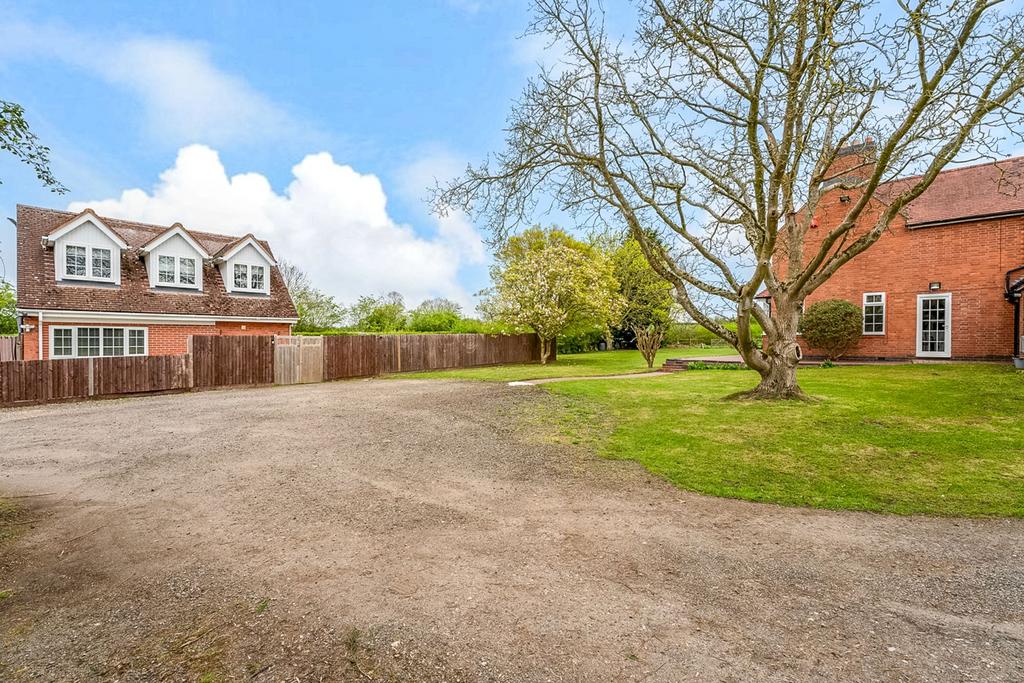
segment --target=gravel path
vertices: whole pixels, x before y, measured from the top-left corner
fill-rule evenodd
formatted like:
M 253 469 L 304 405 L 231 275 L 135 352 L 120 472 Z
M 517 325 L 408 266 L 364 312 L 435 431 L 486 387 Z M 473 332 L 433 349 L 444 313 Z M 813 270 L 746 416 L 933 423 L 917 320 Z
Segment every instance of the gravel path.
M 197 680 L 204 675 L 234 680 L 657 681 L 1021 681 L 1024 676 L 1024 523 L 1008 520 L 980 521 L 898 517 L 792 509 L 711 498 L 680 492 L 635 466 L 544 443 L 526 418 L 557 409 L 545 391 L 494 384 L 387 380 L 163 396 L 0 411 L 0 491 L 24 503 L 19 538 L 0 547 L 0 588 L 13 591 L 0 605 L 0 680 Z

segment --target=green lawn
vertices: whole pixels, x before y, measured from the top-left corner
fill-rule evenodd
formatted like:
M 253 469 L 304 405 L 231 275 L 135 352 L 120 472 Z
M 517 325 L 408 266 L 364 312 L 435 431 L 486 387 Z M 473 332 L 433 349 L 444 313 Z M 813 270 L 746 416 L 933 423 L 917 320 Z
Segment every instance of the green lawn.
M 396 378 L 441 378 L 504 382 L 555 377 L 576 377 L 647 372 L 648 368 L 640 353 L 634 350 L 624 350 L 561 355 L 556 361 L 543 366 L 538 364 L 523 364 L 395 375 Z M 700 356 L 731 355 L 737 353 L 730 347 L 663 349 L 658 352 L 654 369 L 658 369 L 667 358 Z
M 567 440 L 589 443 L 606 457 L 634 460 L 682 488 L 707 494 L 790 505 L 912 514 L 1024 517 L 1024 375 L 1007 366 L 979 364 L 839 367 L 800 369 L 800 383 L 819 403 L 721 401 L 725 395 L 754 386 L 757 375 L 748 371 L 692 371 L 642 380 L 596 380 L 546 385 L 545 389 L 565 399 L 566 407 L 554 429 Z

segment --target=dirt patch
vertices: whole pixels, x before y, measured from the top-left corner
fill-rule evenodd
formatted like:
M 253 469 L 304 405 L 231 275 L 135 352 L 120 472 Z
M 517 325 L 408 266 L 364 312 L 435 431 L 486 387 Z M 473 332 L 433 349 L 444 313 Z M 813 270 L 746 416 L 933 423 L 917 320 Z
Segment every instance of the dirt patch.
M 557 408 L 541 389 L 478 383 L 388 380 L 192 394 L 0 411 L 0 493 L 22 497 L 26 532 L 0 547 L 0 588 L 13 591 L 0 605 L 0 678 L 7 680 L 438 680 L 457 681 L 632 680 L 1020 680 L 1024 675 L 1024 525 L 1018 520 L 962 521 L 789 509 L 683 494 L 632 464 L 602 460 L 535 438 L 516 415 L 527 405 Z

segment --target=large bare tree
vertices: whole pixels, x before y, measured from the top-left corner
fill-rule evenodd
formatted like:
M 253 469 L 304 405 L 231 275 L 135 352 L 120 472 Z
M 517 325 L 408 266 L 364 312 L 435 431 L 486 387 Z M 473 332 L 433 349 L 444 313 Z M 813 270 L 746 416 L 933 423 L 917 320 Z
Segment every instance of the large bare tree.
M 589 220 L 625 230 L 638 240 L 653 268 L 672 284 L 677 302 L 694 319 L 734 346 L 761 380 L 751 397 L 802 397 L 795 373 L 800 350 L 795 338 L 802 302 L 847 262 L 875 243 L 893 220 L 950 162 L 999 157 L 1007 136 L 1021 133 L 1021 93 L 1024 86 L 1024 28 L 1020 11 L 1002 0 L 886 0 L 882 4 L 857 0 L 648 0 L 636 5 L 636 33 L 622 39 L 611 34 L 602 5 L 584 0 L 537 0 L 532 32 L 547 36 L 560 61 L 533 78 L 510 114 L 506 148 L 436 192 L 438 211 L 454 207 L 475 212 L 500 240 L 549 203 Z M 822 197 L 835 188 L 851 198 L 821 230 L 810 230 Z M 756 318 L 765 332 L 763 348 L 751 342 L 750 325 Z M 762 288 L 774 299 L 770 314 L 754 303 Z M 738 322 L 734 332 L 720 322 L 723 311 Z

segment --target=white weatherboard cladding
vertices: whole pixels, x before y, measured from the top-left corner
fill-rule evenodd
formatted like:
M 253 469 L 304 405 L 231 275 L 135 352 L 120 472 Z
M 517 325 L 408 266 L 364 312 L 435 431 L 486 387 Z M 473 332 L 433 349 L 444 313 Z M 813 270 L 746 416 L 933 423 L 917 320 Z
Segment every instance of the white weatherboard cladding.
M 91 221 L 87 221 L 54 241 L 54 260 L 56 280 L 111 282 L 120 285 L 121 275 L 121 249 L 104 232 Z M 90 247 L 102 248 L 111 250 L 111 280 L 65 276 L 66 270 L 65 266 L 66 250 L 67 245 L 83 246 L 87 248 L 87 272 L 91 272 L 91 264 L 88 256 Z
M 186 285 L 163 283 L 159 283 L 159 256 L 172 256 L 176 259 L 182 257 L 195 259 L 196 265 L 196 289 L 203 291 L 202 271 L 203 261 L 201 254 L 180 235 L 174 235 L 163 242 L 145 256 L 146 266 L 150 287 L 166 287 L 193 288 Z
M 270 294 L 270 286 L 271 264 L 251 245 L 246 245 L 222 265 L 221 275 L 229 292 L 254 292 Z M 235 289 L 233 276 L 235 264 L 245 264 L 249 266 L 256 265 L 264 267 L 264 290 Z

